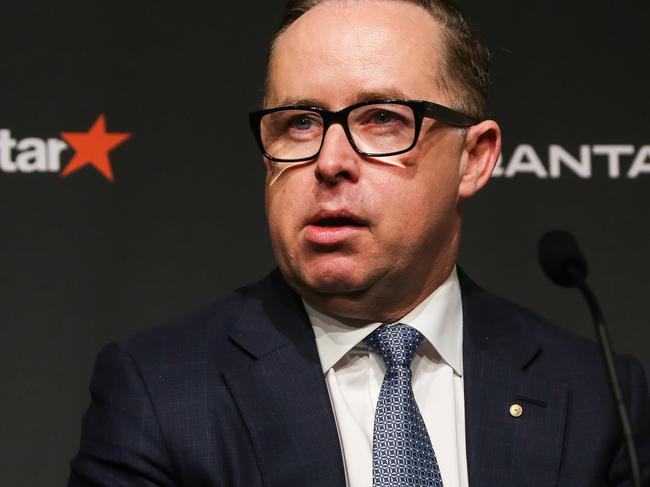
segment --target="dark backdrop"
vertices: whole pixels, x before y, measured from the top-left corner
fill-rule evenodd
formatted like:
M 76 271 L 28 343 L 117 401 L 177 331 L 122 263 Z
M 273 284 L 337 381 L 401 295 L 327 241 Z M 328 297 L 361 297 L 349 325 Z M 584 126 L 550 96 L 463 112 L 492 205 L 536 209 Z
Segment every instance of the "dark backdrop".
M 70 458 L 78 447 L 80 419 L 89 399 L 87 387 L 94 357 L 101 346 L 201 305 L 220 293 L 260 277 L 274 266 L 266 233 L 262 195 L 264 171 L 247 126 L 246 113 L 260 104 L 266 42 L 279 18 L 282 1 L 177 3 L 16 0 L 2 5 L 0 37 L 0 208 L 3 217 L 0 244 L 0 379 L 0 485 L 31 486 L 63 485 Z M 505 130 L 503 163 L 489 187 L 467 205 L 461 263 L 479 283 L 584 335 L 591 335 L 589 316 L 576 291 L 561 290 L 546 281 L 536 262 L 536 239 L 549 228 L 564 227 L 576 233 L 591 264 L 591 281 L 603 303 L 617 350 L 637 355 L 650 370 L 648 219 L 650 160 L 648 65 L 650 6 L 645 0 L 589 0 L 525 2 L 518 0 L 464 1 L 493 51 L 493 93 L 490 110 Z M 103 113 L 107 131 L 131 134 L 109 154 L 115 180 L 111 182 L 91 165 L 63 177 L 62 173 L 78 151 L 73 146 L 61 151 L 65 132 L 87 132 Z

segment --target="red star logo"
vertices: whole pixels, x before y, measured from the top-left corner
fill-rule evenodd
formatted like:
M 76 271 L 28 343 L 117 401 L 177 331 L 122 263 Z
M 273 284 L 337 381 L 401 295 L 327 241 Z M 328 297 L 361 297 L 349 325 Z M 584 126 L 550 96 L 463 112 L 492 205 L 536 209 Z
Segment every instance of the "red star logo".
M 114 179 L 108 153 L 128 139 L 130 138 L 131 133 L 107 133 L 105 126 L 105 117 L 102 113 L 97 119 L 88 132 L 65 132 L 61 133 L 61 137 L 77 152 L 60 174 L 63 178 L 87 165 L 92 165 L 111 182 Z

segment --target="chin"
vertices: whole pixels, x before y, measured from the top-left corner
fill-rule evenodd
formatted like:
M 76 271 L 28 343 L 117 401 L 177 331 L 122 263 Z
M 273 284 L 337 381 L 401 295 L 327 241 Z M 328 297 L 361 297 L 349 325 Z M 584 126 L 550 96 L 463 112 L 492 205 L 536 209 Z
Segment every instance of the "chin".
M 296 291 L 303 296 L 327 296 L 346 295 L 362 292 L 371 285 L 371 279 L 364 273 L 356 273 L 348 266 L 329 266 L 325 268 L 320 267 L 312 268 L 293 269 L 284 274 L 289 280 Z
M 364 281 L 356 276 L 352 276 L 341 273 L 326 273 L 307 277 L 303 282 L 303 286 L 314 293 L 331 295 L 332 294 L 347 294 L 361 291 L 368 286 Z
M 377 287 L 380 277 L 368 272 L 362 272 L 354 273 L 351 267 L 338 266 L 334 269 L 292 269 L 284 275 L 290 285 L 302 298 L 321 311 L 348 319 L 359 320 L 363 322 L 378 321 L 377 312 L 379 308 L 386 304 L 384 298 L 377 302 Z

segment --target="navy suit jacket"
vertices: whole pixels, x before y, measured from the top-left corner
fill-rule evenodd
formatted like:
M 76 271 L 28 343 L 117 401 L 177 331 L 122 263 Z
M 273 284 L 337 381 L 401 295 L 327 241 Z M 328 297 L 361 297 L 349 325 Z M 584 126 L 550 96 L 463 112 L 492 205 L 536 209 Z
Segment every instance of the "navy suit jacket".
M 175 324 L 145 332 L 120 345 L 110 344 L 99 354 L 90 387 L 92 401 L 83 421 L 80 451 L 72 462 L 69 486 L 120 486 L 345 487 L 345 480 L 339 438 L 310 323 L 300 302 L 277 270 L 257 284 L 239 290 Z M 483 291 L 460 272 L 464 320 L 464 377 L 468 470 L 470 487 L 585 487 L 629 485 L 627 459 L 606 373 L 598 348 L 592 342 L 573 336 L 529 312 Z M 633 423 L 645 481 L 650 480 L 650 398 L 644 373 L 635 358 L 617 357 L 618 371 Z M 524 414 L 516 418 L 509 414 L 510 404 L 521 403 Z

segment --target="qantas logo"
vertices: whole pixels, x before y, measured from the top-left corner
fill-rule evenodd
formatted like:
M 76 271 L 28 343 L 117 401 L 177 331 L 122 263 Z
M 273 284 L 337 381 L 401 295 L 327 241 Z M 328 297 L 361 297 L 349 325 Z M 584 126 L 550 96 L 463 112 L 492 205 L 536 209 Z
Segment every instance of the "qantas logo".
M 61 177 L 66 177 L 88 166 L 93 168 L 109 181 L 114 181 L 114 175 L 109 157 L 109 153 L 130 138 L 131 134 L 124 132 L 107 132 L 105 115 L 101 114 L 87 132 L 61 132 L 61 139 L 55 138 L 44 139 L 35 137 L 28 137 L 18 140 L 12 137 L 10 129 L 0 129 L 0 172 L 9 173 L 59 173 Z M 70 159 L 61 171 L 61 154 L 69 150 L 75 150 L 74 155 Z
M 588 179 L 597 175 L 601 175 L 610 179 L 636 179 L 641 176 L 650 174 L 650 145 L 645 145 L 638 147 L 628 144 L 606 144 L 583 145 L 579 146 L 578 150 L 570 151 L 559 145 L 549 145 L 544 151 L 527 144 L 522 144 L 515 147 L 512 153 L 506 157 L 502 155 L 492 177 L 511 178 L 522 175 L 532 176 L 541 179 L 556 179 L 569 175 L 576 176 L 582 179 Z

